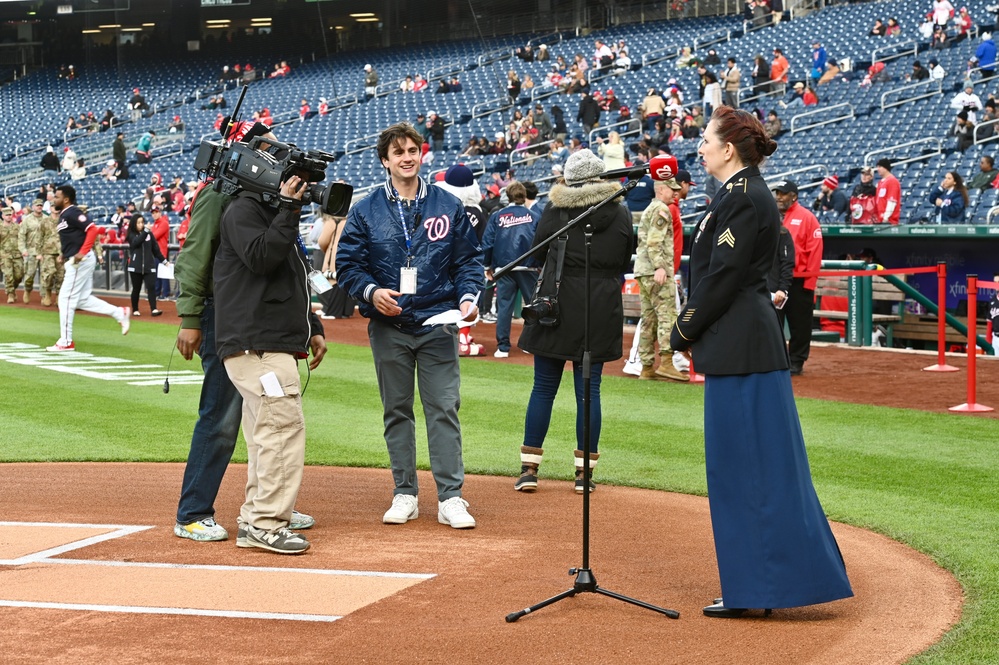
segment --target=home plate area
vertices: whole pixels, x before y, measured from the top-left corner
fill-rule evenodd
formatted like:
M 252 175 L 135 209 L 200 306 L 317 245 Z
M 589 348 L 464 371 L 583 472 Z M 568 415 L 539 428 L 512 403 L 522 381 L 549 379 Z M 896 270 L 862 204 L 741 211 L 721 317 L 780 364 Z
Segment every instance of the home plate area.
M 0 590 L 0 606 L 147 614 L 161 614 L 332 622 L 369 604 L 435 576 L 426 574 L 269 567 L 111 561 L 53 557 L 77 550 L 83 555 L 89 545 L 153 528 L 149 526 L 0 522 L 0 562 L 4 583 Z M 210 574 L 212 594 L 204 594 L 205 573 Z M 250 586 L 256 590 L 252 596 L 241 592 Z
M 238 548 L 233 539 L 246 476 L 246 465 L 232 464 L 216 501 L 216 519 L 230 531 L 228 541 L 201 543 L 174 537 L 172 527 L 185 465 L 136 463 L 0 464 L 0 501 L 6 521 L 0 523 L 0 656 L 2 663 L 303 663 L 524 663 L 682 663 L 718 661 L 846 665 L 901 663 L 938 641 L 961 616 L 962 593 L 957 581 L 928 557 L 883 536 L 833 522 L 856 596 L 848 600 L 735 621 L 705 618 L 699 610 L 720 590 L 706 498 L 601 484 L 591 499 L 591 567 L 600 587 L 680 612 L 679 622 L 598 594 L 581 594 L 508 624 L 503 617 L 572 587 L 568 569 L 581 563 L 580 499 L 569 482 L 545 479 L 533 496 L 513 491 L 510 477 L 467 476 L 463 492 L 478 523 L 475 529 L 457 530 L 438 523 L 433 478 L 420 471 L 420 518 L 398 526 L 380 522 L 393 494 L 390 470 L 307 466 L 296 506 L 318 521 L 306 534 L 313 547 L 300 556 L 283 556 L 255 548 Z M 885 599 L 914 611 L 885 613 Z

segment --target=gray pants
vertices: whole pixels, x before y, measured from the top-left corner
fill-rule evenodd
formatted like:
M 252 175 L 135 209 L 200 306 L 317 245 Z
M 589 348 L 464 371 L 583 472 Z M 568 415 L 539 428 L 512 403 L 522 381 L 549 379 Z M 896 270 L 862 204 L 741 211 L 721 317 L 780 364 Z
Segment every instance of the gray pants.
M 416 435 L 414 410 L 414 374 L 417 379 L 426 422 L 430 461 L 440 502 L 461 495 L 464 475 L 460 424 L 458 418 L 460 403 L 460 381 L 457 332 L 453 326 L 441 326 L 426 334 L 418 336 L 405 333 L 388 324 L 371 319 L 368 331 L 384 413 L 385 436 L 395 487 L 395 494 L 418 495 L 416 468 Z

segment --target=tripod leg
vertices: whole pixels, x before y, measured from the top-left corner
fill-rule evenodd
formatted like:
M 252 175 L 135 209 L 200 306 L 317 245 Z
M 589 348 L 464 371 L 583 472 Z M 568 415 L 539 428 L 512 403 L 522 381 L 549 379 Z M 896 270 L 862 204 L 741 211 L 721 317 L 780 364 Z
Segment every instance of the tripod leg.
M 573 588 L 547 599 L 520 611 L 509 614 L 505 617 L 506 622 L 511 623 L 516 621 L 523 616 L 557 602 L 565 598 L 572 597 L 578 593 L 577 589 Z
M 673 619 L 678 619 L 680 615 L 677 611 L 660 607 L 610 591 L 601 587 L 597 587 L 594 591 L 597 593 L 623 601 L 664 615 Z

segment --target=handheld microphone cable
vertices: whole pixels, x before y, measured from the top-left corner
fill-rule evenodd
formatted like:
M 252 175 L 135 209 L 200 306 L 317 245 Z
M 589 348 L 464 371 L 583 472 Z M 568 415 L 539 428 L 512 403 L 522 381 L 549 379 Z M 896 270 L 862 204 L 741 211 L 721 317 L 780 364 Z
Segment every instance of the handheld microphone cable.
M 168 362 L 168 367 L 167 367 L 165 380 L 163 386 L 163 393 L 168 394 L 170 390 L 169 379 L 169 375 L 170 369 L 172 365 L 172 361 L 174 354 L 176 350 L 176 339 L 173 345 Z M 180 327 L 178 327 L 178 335 L 179 333 Z

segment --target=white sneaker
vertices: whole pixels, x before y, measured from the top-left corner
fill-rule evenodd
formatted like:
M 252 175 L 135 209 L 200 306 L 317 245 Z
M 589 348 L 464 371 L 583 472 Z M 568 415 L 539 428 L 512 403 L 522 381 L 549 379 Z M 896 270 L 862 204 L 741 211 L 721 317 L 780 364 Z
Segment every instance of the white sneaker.
M 212 517 L 208 517 L 201 520 L 184 525 L 185 524 L 175 523 L 174 532 L 176 536 L 202 542 L 211 541 L 220 541 L 228 539 L 228 534 L 225 528 L 217 524 Z
M 640 376 L 642 371 L 643 367 L 642 363 L 638 361 L 635 362 L 627 361 L 622 371 L 626 374 L 637 376 Z
M 476 525 L 475 519 L 467 512 L 468 502 L 460 497 L 453 497 L 449 499 L 439 503 L 438 521 L 442 524 L 450 525 L 452 528 L 459 529 L 474 528 Z
M 690 363 L 682 353 L 678 352 L 673 353 L 672 361 L 674 368 L 682 372 L 689 372 Z
M 119 321 L 122 331 L 122 335 L 127 335 L 129 331 L 130 327 L 130 323 L 131 309 L 128 307 L 121 307 L 122 317 Z
M 392 505 L 388 511 L 383 515 L 383 523 L 390 524 L 403 524 L 411 520 L 418 518 L 419 514 L 417 497 L 409 494 L 396 494 L 393 498 Z
M 47 352 L 62 352 L 75 351 L 75 345 L 73 341 L 65 342 L 64 340 L 60 339 L 53 345 L 45 348 Z
M 509 353 L 508 351 L 504 351 L 497 349 L 493 354 L 495 358 L 507 358 L 509 357 Z

